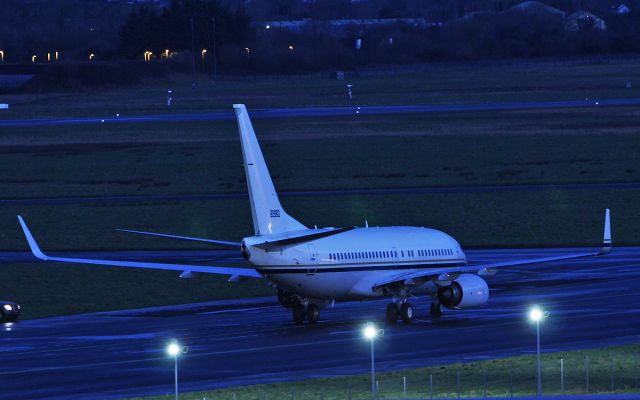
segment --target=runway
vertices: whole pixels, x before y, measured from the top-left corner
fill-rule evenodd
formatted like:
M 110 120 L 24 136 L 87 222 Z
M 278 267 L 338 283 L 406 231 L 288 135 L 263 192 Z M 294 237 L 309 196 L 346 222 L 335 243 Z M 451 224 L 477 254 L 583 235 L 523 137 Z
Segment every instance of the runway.
M 318 117 L 360 115 L 373 115 L 419 113 L 436 113 L 472 111 L 498 111 L 575 108 L 619 106 L 635 106 L 640 105 L 640 98 L 628 99 L 588 99 L 557 101 L 491 103 L 459 104 L 413 105 L 383 106 L 313 107 L 262 109 L 250 110 L 252 119 L 288 118 L 295 117 Z M 171 122 L 217 121 L 236 119 L 232 109 L 225 111 L 218 111 L 203 113 L 177 114 L 164 114 L 129 116 L 123 114 L 116 116 L 110 115 L 73 118 L 19 119 L 0 119 L 0 127 L 29 127 L 130 123 Z
M 183 391 L 316 377 L 369 372 L 369 344 L 360 338 L 360 327 L 371 319 L 382 323 L 386 301 L 341 303 L 322 311 L 322 321 L 314 326 L 294 326 L 288 313 L 271 298 L 260 298 L 132 310 L 22 321 L 0 332 L 0 379 L 2 383 L 1 399 L 103 399 L 171 393 L 173 389 L 173 361 L 164 355 L 164 346 L 174 337 L 191 349 L 180 361 L 180 375 Z M 636 343 L 640 340 L 640 247 L 614 248 L 609 256 L 500 270 L 497 276 L 488 278 L 492 293 L 489 303 L 482 308 L 447 312 L 440 321 L 434 322 L 427 316 L 429 300 L 424 298 L 412 302 L 417 310 L 417 320 L 411 325 L 386 326 L 384 337 L 377 344 L 377 366 L 380 371 L 532 353 L 535 349 L 535 334 L 524 315 L 531 304 L 539 304 L 551 313 L 542 328 L 543 351 L 553 351 Z M 551 250 L 480 250 L 467 252 L 471 261 L 484 262 L 571 252 L 576 249 Z M 190 253 L 169 252 L 137 254 L 141 258 L 174 257 L 183 256 L 190 262 L 189 255 L 200 261 L 231 257 L 232 252 L 212 252 Z M 19 255 L 4 255 L 3 261 L 18 261 Z

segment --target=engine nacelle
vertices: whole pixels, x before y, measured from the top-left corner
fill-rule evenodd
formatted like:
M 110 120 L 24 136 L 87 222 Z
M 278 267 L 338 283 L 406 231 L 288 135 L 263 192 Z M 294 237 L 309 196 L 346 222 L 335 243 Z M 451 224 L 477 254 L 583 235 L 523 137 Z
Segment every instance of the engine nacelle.
M 488 301 L 489 295 L 489 289 L 485 280 L 478 276 L 473 274 L 462 274 L 448 286 L 444 287 L 440 287 L 437 291 L 437 297 L 439 302 L 445 307 L 453 309 L 459 309 L 479 306 L 484 304 Z

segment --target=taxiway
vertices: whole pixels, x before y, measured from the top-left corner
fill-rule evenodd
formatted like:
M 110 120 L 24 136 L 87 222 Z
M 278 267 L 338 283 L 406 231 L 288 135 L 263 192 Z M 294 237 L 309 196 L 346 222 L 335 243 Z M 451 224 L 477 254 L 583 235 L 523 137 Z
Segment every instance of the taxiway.
M 180 361 L 182 390 L 191 390 L 369 372 L 369 344 L 361 338 L 360 328 L 367 320 L 383 323 L 386 301 L 341 303 L 323 310 L 321 322 L 316 325 L 294 326 L 290 314 L 270 298 L 258 298 L 99 313 L 21 321 L 0 331 L 0 378 L 3 382 L 0 399 L 105 399 L 171 393 L 173 389 L 173 361 L 163 353 L 167 342 L 174 337 L 191 349 Z M 489 280 L 493 295 L 483 308 L 448 312 L 437 322 L 428 317 L 428 299 L 416 299 L 417 320 L 411 325 L 386 326 L 384 338 L 377 343 L 378 370 L 391 370 L 532 353 L 535 349 L 535 332 L 524 316 L 531 304 L 539 304 L 551 313 L 543 328 L 543 351 L 554 351 L 637 343 L 640 338 L 640 248 L 615 248 L 609 256 L 504 269 Z M 552 250 L 480 250 L 467 252 L 471 261 L 480 262 L 572 252 L 576 249 Z M 190 254 L 201 261 L 229 257 L 229 252 L 146 253 L 139 258 L 182 257 L 189 261 Z M 12 256 L 5 255 L 4 261 L 20 261 Z

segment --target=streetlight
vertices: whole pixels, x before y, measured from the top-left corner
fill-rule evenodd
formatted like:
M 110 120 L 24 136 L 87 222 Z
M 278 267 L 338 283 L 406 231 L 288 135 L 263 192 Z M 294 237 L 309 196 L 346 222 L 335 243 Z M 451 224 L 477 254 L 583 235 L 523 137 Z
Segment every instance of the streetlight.
M 89 56 L 89 60 L 91 61 L 95 58 L 95 54 L 94 53 L 90 53 Z
M 289 45 L 288 48 L 291 52 L 292 51 L 294 50 L 294 46 L 293 45 Z
M 207 53 L 207 49 L 202 49 L 201 52 L 201 56 L 203 63 L 205 59 L 205 54 Z
M 537 306 L 534 306 L 529 313 L 529 317 L 530 321 L 536 323 L 537 345 L 537 383 L 536 396 L 538 397 L 542 396 L 541 377 L 541 372 L 540 349 L 540 323 L 543 319 L 548 317 L 549 313 L 543 310 Z
M 372 388 L 372 400 L 375 400 L 376 396 L 375 383 L 375 379 L 374 346 L 374 342 L 377 337 L 384 335 L 384 330 L 377 328 L 374 324 L 370 323 L 365 326 L 363 330 L 363 334 L 365 338 L 371 342 L 371 366 Z
M 32 63 L 35 63 L 37 58 L 37 55 L 33 54 L 31 60 L 32 58 Z
M 174 358 L 174 366 L 175 388 L 175 399 L 177 400 L 179 399 L 178 384 L 178 362 L 177 362 L 179 354 L 186 354 L 188 351 L 188 347 L 184 346 L 184 347 L 180 346 L 177 342 L 173 341 L 167 347 L 167 351 L 168 355 Z
M 2 50 L 0 50 L 0 62 L 4 63 L 4 51 Z

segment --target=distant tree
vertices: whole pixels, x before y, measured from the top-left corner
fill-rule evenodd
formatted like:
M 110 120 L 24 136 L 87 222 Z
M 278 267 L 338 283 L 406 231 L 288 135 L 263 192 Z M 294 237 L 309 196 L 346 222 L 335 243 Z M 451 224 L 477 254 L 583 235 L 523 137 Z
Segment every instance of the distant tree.
M 151 51 L 157 54 L 166 49 L 173 51 L 191 51 L 192 22 L 193 20 L 195 46 L 199 49 L 209 47 L 212 41 L 213 30 L 215 25 L 216 40 L 219 46 L 229 43 L 240 44 L 247 40 L 250 33 L 250 18 L 241 6 L 233 12 L 223 7 L 215 0 L 172 0 L 167 8 L 159 16 L 155 8 L 141 7 L 133 10 L 121 28 L 121 36 L 120 47 L 121 51 L 126 57 L 134 59 L 142 57 L 145 51 Z

